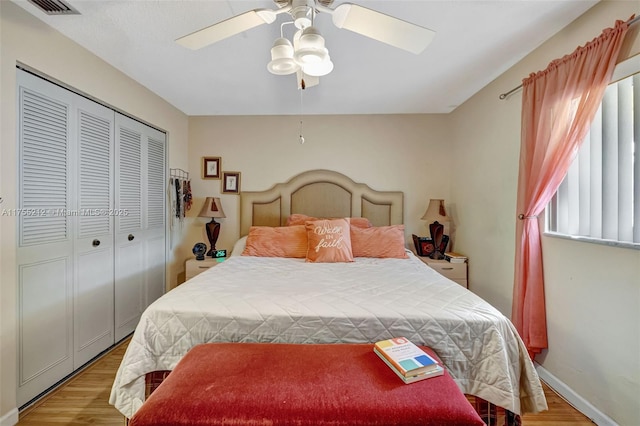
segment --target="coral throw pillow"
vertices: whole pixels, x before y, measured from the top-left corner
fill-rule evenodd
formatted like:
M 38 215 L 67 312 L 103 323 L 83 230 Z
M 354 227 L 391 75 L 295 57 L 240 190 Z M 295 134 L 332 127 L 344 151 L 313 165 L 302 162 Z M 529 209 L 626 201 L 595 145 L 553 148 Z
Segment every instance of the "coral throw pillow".
M 318 218 L 317 218 L 302 214 L 291 214 L 287 219 L 287 221 L 286 225 L 288 226 L 301 225 L 305 225 L 307 221 L 311 221 L 318 220 Z
M 307 232 L 305 226 L 299 224 L 298 226 L 280 227 L 256 226 L 251 227 L 247 236 L 245 248 L 242 253 L 243 256 L 276 257 L 295 258 L 306 258 L 308 245 L 307 240 Z
M 349 217 L 350 224 L 352 227 L 363 228 L 367 228 L 372 227 L 372 223 L 367 218 L 359 217 L 351 217 L 350 219 Z
M 321 219 L 301 214 L 291 214 L 287 219 L 287 226 L 296 225 L 304 225 L 308 221 L 313 221 Z M 365 228 L 371 227 L 372 225 L 369 219 L 361 217 L 350 217 L 352 218 L 347 218 L 352 226 L 356 227 Z
M 351 236 L 352 252 L 354 257 L 391 258 L 408 258 L 405 249 L 404 225 L 393 225 L 380 227 L 362 228 L 352 227 L 350 232 Z
M 350 225 L 348 219 L 324 219 L 326 220 L 307 221 L 306 226 L 308 242 L 308 248 L 306 258 L 306 262 L 322 262 L 326 263 L 341 262 L 353 262 L 350 233 Z

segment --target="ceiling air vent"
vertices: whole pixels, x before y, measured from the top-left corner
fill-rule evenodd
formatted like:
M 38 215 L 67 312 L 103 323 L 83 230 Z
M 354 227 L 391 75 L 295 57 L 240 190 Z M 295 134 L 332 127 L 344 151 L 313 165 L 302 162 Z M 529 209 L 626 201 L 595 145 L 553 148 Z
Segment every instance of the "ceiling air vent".
M 64 15 L 79 14 L 79 12 L 75 9 L 62 0 L 29 0 L 29 2 L 33 4 L 43 11 L 47 14 L 52 15 Z

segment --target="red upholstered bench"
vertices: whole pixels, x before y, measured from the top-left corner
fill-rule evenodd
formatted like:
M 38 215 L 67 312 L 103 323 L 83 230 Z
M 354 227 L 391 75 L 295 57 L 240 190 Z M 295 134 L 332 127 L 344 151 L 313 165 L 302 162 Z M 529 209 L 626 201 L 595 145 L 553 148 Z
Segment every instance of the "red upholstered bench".
M 401 425 L 481 426 L 485 424 L 445 370 L 445 375 L 405 385 L 373 352 L 371 344 L 306 344 L 210 343 L 197 346 L 190 350 L 129 421 L 129 426 L 234 425 Z M 434 355 L 433 350 L 422 348 Z

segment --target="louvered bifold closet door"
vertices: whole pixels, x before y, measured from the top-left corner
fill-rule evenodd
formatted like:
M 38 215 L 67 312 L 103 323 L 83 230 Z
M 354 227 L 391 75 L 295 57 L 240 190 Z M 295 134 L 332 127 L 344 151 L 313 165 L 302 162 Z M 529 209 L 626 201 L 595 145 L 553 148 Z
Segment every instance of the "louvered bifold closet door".
M 151 128 L 147 128 L 146 161 L 146 198 L 147 202 L 145 227 L 146 235 L 145 243 L 146 269 L 145 294 L 145 306 L 149 305 L 164 293 L 165 285 L 166 250 L 165 245 L 167 208 L 166 199 L 166 137 L 164 133 Z
M 77 153 L 78 163 L 75 193 L 77 194 L 77 216 L 75 233 L 74 331 L 74 368 L 78 368 L 109 347 L 114 344 L 114 225 L 113 184 L 114 128 L 115 112 L 85 98 L 79 98 L 77 113 Z
M 150 126 L 116 113 L 116 191 L 115 204 L 116 249 L 115 316 L 115 329 L 116 341 L 121 340 L 134 330 L 144 309 L 164 293 L 166 256 L 165 240 L 167 211 L 165 194 L 166 170 L 166 135 Z
M 18 273 L 17 303 L 18 325 L 18 381 L 17 400 L 19 407 L 73 371 L 73 299 L 72 295 L 73 277 L 73 243 L 71 229 L 71 219 L 66 213 L 71 207 L 70 181 L 72 168 L 70 138 L 74 131 L 72 123 L 73 97 L 69 92 L 22 71 L 17 71 L 18 108 L 19 196 L 17 209 L 13 213 L 18 223 L 17 269 Z
M 123 214 L 115 216 L 115 337 L 117 342 L 125 337 L 135 329 L 144 308 L 144 283 L 145 279 L 144 262 L 144 241 L 142 217 L 143 205 L 143 174 L 142 165 L 143 133 L 142 124 L 117 113 L 116 120 L 116 189 L 115 210 Z

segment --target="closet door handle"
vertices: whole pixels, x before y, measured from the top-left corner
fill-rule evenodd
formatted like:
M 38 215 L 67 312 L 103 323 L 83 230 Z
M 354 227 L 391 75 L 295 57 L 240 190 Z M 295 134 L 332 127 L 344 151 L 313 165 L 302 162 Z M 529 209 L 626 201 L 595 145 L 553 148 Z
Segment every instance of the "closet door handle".
M 133 234 L 129 234 L 128 236 L 128 240 L 131 241 L 135 238 Z
M 100 245 L 100 240 L 96 239 L 95 238 L 92 242 L 92 246 L 96 247 Z

